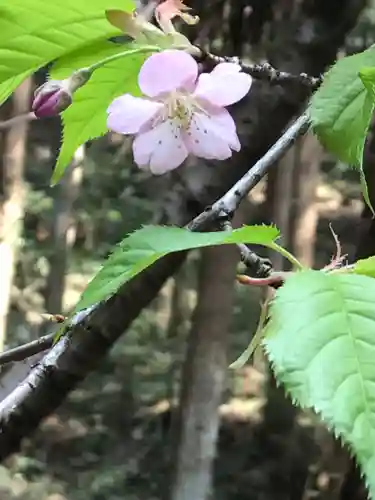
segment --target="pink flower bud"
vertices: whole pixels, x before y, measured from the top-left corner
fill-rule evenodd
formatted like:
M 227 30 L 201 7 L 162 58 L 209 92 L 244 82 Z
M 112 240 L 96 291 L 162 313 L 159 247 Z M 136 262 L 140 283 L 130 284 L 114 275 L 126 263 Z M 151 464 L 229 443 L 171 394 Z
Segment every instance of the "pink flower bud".
M 81 87 L 89 80 L 91 73 L 85 68 L 74 73 L 68 78 L 64 80 L 52 80 L 48 81 L 42 85 L 35 91 L 34 98 L 32 105 L 32 110 L 38 118 L 49 117 L 57 115 L 66 109 L 72 104 L 73 94 L 77 89 Z
M 45 83 L 36 90 L 32 106 L 32 110 L 38 118 L 48 117 L 57 115 L 62 111 L 69 107 L 72 102 L 72 95 L 67 90 L 63 88 L 63 82 L 51 80 Z

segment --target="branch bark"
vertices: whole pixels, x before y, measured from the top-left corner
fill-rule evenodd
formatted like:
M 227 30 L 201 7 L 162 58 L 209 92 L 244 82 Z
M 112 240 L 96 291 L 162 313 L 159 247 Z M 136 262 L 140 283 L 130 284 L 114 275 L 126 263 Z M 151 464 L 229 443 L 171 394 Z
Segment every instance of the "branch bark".
M 111 346 L 155 296 L 166 279 L 178 269 L 186 256 L 182 253 L 170 255 L 157 263 L 120 289 L 116 295 L 96 308 L 80 323 L 70 328 L 67 333 L 32 371 L 24 382 L 18 386 L 0 405 L 0 460 L 18 450 L 22 438 L 28 435 L 37 427 L 41 420 L 56 409 L 68 394 L 103 358 Z M 271 88 L 264 84 L 255 82 L 251 93 L 241 104 L 233 107 L 233 113 L 237 121 L 242 150 L 231 161 L 224 163 L 209 162 L 181 170 L 178 181 L 169 192 L 164 204 L 164 213 L 159 222 L 184 225 L 230 188 L 264 153 L 277 139 L 290 120 L 300 112 L 309 94 L 305 87 L 299 91 L 275 87 Z M 319 76 L 326 66 L 334 61 L 337 49 L 343 42 L 347 31 L 353 26 L 358 15 L 365 4 L 365 0 L 330 0 L 328 10 L 326 0 L 317 0 L 312 7 L 309 0 L 304 1 L 299 18 L 292 27 L 287 19 L 282 30 L 282 36 L 270 55 L 270 62 L 281 70 L 293 73 L 307 73 Z M 334 23 L 331 18 L 333 11 L 335 15 Z

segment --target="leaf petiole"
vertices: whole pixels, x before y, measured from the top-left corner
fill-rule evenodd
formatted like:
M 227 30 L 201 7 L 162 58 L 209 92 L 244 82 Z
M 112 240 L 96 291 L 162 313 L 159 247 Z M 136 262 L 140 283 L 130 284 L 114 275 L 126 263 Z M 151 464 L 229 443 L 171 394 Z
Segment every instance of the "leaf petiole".
M 229 366 L 230 369 L 239 369 L 243 367 L 249 360 L 253 354 L 260 345 L 266 332 L 264 327 L 267 319 L 268 309 L 270 300 L 268 297 L 261 306 L 261 310 L 258 325 L 255 333 L 252 338 L 250 343 L 243 353 L 233 362 Z
M 277 252 L 287 259 L 290 263 L 291 262 L 294 267 L 301 270 L 305 269 L 305 266 L 304 266 L 300 263 L 298 259 L 285 249 L 274 242 L 270 243 L 272 244 L 267 245 L 268 247 Z

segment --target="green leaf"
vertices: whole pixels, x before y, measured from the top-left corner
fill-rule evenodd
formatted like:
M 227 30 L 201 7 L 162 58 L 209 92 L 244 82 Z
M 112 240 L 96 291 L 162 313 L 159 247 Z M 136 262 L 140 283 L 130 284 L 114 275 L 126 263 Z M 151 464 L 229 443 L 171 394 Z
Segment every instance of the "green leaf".
M 128 47 L 132 47 L 131 44 L 122 44 L 104 40 L 98 40 L 85 47 L 82 47 L 63 56 L 54 63 L 50 71 L 50 77 L 53 79 L 63 79 L 70 76 L 75 70 L 90 66 L 94 63 L 108 57 L 125 51 Z
M 118 246 L 105 263 L 102 268 L 88 285 L 75 309 L 76 312 L 107 298 L 117 291 L 120 287 L 160 258 L 169 253 L 216 245 L 236 243 L 249 243 L 270 246 L 279 235 L 277 228 L 264 226 L 245 226 L 240 229 L 222 232 L 194 233 L 182 228 L 170 227 L 146 226 L 126 237 Z
M 107 109 L 113 99 L 126 92 L 136 95 L 140 95 L 138 84 L 138 75 L 140 68 L 148 54 L 144 53 L 130 56 L 115 60 L 96 70 L 90 80 L 74 94 L 73 103 L 69 108 L 62 113 L 64 128 L 62 145 L 52 179 L 52 185 L 60 179 L 78 147 L 89 140 L 105 134 L 108 130 L 106 125 L 107 117 Z M 60 60 L 52 72 L 53 78 L 66 76 L 74 70 L 96 62 L 89 50 L 87 53 L 76 54 L 72 60 L 74 64 L 69 65 L 68 59 Z M 119 51 L 124 52 L 127 45 L 117 46 L 108 42 L 102 42 L 95 45 L 100 56 L 97 61 Z M 129 43 L 129 49 L 135 46 Z
M 371 120 L 373 114 L 375 102 L 375 68 L 363 68 L 359 73 L 362 82 L 367 91 L 367 96 L 366 100 L 371 100 L 371 110 L 368 124 L 366 129 L 365 136 L 366 138 L 367 133 Z M 368 188 L 363 167 L 363 153 L 365 140 L 363 144 L 360 168 L 360 177 L 362 188 L 363 196 L 366 203 L 371 210 L 373 215 L 375 216 L 375 212 L 370 200 Z
M 354 273 L 367 276 L 374 278 L 375 278 L 375 256 L 373 256 L 366 259 L 360 260 L 355 263 L 354 268 Z
M 342 58 L 326 73 L 323 83 L 313 96 L 310 103 L 309 110 L 313 128 L 320 140 L 326 148 L 337 155 L 340 160 L 358 167 L 362 165 L 364 143 L 374 106 L 373 98 L 364 85 L 358 73 L 365 67 L 375 64 L 375 48 L 370 48 L 362 53 Z
M 0 0 L 0 84 L 18 75 L 31 71 L 35 71 L 49 62 L 79 47 L 86 45 L 92 41 L 111 37 L 120 33 L 105 18 L 105 8 L 118 8 L 131 12 L 134 8 L 134 3 L 130 0 L 65 0 L 61 2 L 49 2 L 45 0 Z
M 362 68 L 359 73 L 360 78 L 364 85 L 367 90 L 371 93 L 373 98 L 375 97 L 375 67 L 370 67 L 366 68 Z
M 361 53 L 342 58 L 326 73 L 323 83 L 313 96 L 310 103 L 309 110 L 313 128 L 322 144 L 342 161 L 360 169 L 360 176 L 364 199 L 375 216 L 375 213 L 369 198 L 368 188 L 363 170 L 363 156 L 365 140 L 373 113 L 375 103 L 373 87 L 373 73 L 369 71 L 362 72 L 365 66 L 375 65 L 375 48 L 373 47 Z
M 355 454 L 365 476 L 372 496 L 375 495 L 375 313 L 373 298 L 375 294 L 375 281 L 371 278 L 354 274 L 329 274 L 312 270 L 294 273 L 278 291 L 270 309 L 270 320 L 263 343 L 278 380 L 283 383 L 294 402 L 306 408 L 312 408 L 319 413 L 328 426 L 347 443 Z

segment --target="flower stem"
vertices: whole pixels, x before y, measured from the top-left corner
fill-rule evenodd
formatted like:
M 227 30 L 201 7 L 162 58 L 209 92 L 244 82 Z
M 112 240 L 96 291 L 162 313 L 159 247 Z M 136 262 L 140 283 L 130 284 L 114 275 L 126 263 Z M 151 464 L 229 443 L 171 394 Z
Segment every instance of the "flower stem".
M 110 56 L 99 61 L 84 69 L 91 73 L 103 66 L 115 60 L 129 56 L 146 52 L 158 52 L 162 49 L 160 47 L 151 45 L 145 45 L 139 47 L 135 49 L 126 50 Z

